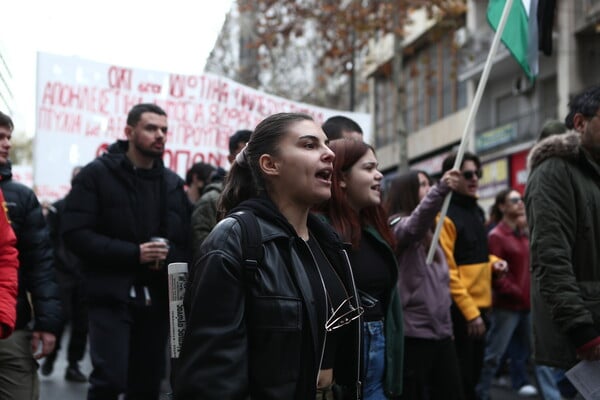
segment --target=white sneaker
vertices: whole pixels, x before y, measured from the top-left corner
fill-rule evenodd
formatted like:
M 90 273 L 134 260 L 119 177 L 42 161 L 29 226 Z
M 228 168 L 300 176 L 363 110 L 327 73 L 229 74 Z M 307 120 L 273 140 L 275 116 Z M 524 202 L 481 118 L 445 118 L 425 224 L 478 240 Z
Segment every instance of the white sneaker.
M 535 396 L 538 394 L 537 389 L 533 386 L 529 384 L 522 386 L 517 392 L 519 396 L 526 397 L 530 397 Z

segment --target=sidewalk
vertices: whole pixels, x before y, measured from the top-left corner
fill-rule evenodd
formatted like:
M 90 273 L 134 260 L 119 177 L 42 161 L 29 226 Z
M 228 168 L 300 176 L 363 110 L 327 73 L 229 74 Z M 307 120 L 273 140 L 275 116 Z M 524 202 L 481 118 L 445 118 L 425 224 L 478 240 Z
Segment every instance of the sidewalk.
M 88 385 L 87 383 L 77 383 L 66 381 L 64 378 L 65 371 L 68 365 L 66 358 L 66 349 L 68 346 L 68 328 L 64 336 L 63 334 L 61 349 L 54 364 L 54 369 L 52 374 L 48 376 L 43 376 L 38 372 L 40 380 L 40 400 L 80 400 L 86 398 Z M 86 351 L 85 356 L 80 365 L 82 372 L 89 376 L 92 369 L 88 351 Z M 40 367 L 45 359 L 40 359 Z

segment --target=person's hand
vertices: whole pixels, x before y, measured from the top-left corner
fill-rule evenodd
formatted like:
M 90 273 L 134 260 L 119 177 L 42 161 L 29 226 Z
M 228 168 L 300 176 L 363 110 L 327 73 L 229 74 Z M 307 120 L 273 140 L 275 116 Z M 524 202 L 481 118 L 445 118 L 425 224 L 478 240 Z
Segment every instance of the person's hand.
M 467 322 L 467 332 L 470 337 L 479 338 L 479 337 L 483 337 L 486 331 L 485 323 L 484 322 L 480 315 L 479 317 Z
M 455 169 L 452 169 L 445 172 L 441 179 L 441 181 L 445 183 L 450 189 L 454 191 L 457 190 L 460 181 L 460 177 L 461 175 L 459 170 Z
M 498 260 L 492 264 L 492 273 L 498 277 L 501 277 L 507 274 L 508 270 L 508 265 L 506 261 L 502 260 Z
M 140 263 L 143 264 L 154 262 L 158 260 L 165 260 L 168 254 L 169 248 L 168 244 L 162 242 L 153 241 L 140 244 Z
M 35 359 L 39 359 L 49 354 L 54 350 L 55 346 L 56 338 L 54 334 L 48 332 L 34 331 L 32 335 L 31 343 L 32 353 Z M 39 348 L 41 341 L 41 349 Z

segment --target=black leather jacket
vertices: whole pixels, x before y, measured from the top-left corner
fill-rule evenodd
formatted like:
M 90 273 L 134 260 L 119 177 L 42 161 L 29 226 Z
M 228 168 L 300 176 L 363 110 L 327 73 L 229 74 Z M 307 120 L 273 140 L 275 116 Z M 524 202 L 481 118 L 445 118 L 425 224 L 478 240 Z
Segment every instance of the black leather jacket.
M 251 282 L 245 278 L 241 247 L 241 231 L 239 223 L 231 218 L 226 218 L 215 227 L 202 246 L 202 256 L 195 265 L 193 280 L 188 288 L 188 323 L 174 384 L 175 398 L 180 399 L 249 399 L 315 399 L 316 382 L 324 346 L 326 309 L 321 310 L 317 297 L 323 297 L 322 286 L 312 287 L 305 271 L 314 265 L 314 259 L 307 244 L 295 234 L 277 211 L 272 211 L 275 217 L 253 210 L 260 226 L 264 253 L 255 279 Z M 308 223 L 311 233 L 318 241 L 331 264 L 337 269 L 348 289 L 357 298 L 354 284 L 346 253 L 336 234 L 314 216 L 310 216 Z M 346 359 L 336 363 L 335 374 L 336 382 L 355 388 L 359 387 L 360 320 L 356 319 L 350 328 L 352 336 L 343 355 Z M 351 396 L 357 399 L 357 391 L 353 390 Z

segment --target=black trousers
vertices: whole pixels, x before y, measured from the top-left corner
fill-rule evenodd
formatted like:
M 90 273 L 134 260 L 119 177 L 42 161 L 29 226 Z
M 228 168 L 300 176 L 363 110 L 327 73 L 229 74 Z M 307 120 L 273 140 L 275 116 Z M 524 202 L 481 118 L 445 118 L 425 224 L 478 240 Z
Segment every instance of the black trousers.
M 69 364 L 78 363 L 84 356 L 86 347 L 88 331 L 88 317 L 87 304 L 84 292 L 83 284 L 81 280 L 72 280 L 67 282 L 59 281 L 60 285 L 60 293 L 63 310 L 64 319 L 56 336 L 56 347 L 48 357 L 54 361 L 60 348 L 61 341 L 66 325 L 70 325 L 71 332 L 67 352 L 67 359 Z
M 89 304 L 90 352 L 93 368 L 89 382 L 88 399 L 117 400 L 119 394 L 125 393 L 127 400 L 138 399 L 151 400 L 159 398 L 160 385 L 165 373 L 166 354 L 165 352 L 168 334 L 168 305 L 166 299 L 159 301 L 153 301 L 150 306 L 134 300 L 129 303 L 100 304 Z
M 479 380 L 483 364 L 483 360 L 485 351 L 485 335 L 479 338 L 470 337 L 467 332 L 467 322 L 458 307 L 453 303 L 451 309 L 455 346 L 461 374 L 465 399 L 470 400 L 477 400 L 475 388 Z M 487 329 L 489 326 L 489 320 L 486 315 L 487 311 L 481 310 L 481 316 L 485 323 Z
M 404 349 L 404 371 L 402 400 L 460 400 L 464 399 L 460 372 L 454 342 L 451 338 L 437 340 L 406 337 Z

